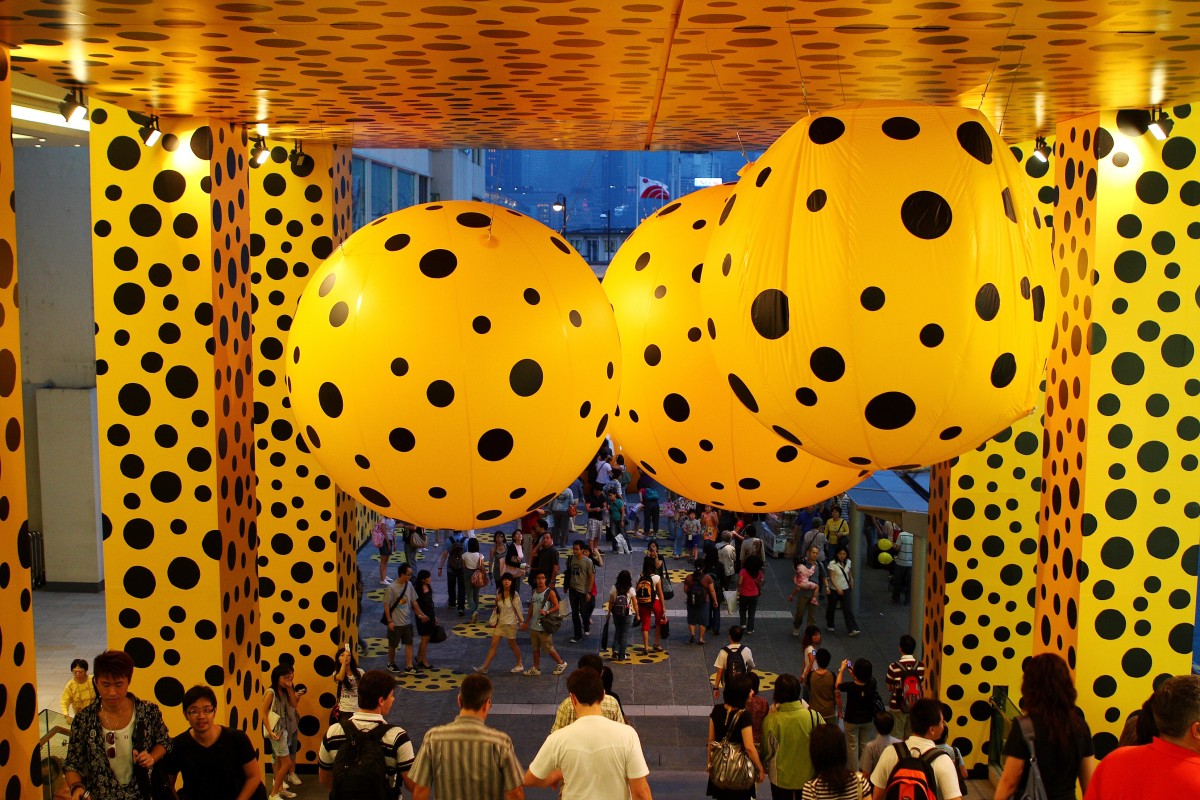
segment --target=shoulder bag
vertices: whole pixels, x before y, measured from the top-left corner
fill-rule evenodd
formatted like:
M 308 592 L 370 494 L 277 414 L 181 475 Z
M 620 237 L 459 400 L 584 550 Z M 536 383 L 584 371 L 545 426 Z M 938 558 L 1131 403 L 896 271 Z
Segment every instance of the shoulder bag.
M 669 600 L 673 599 L 675 593 L 671 579 L 664 563 L 659 567 L 659 572 L 664 599 Z
M 410 536 L 410 544 L 413 549 L 421 549 L 426 547 L 428 543 L 427 536 L 422 529 L 414 529 Z
M 1016 721 L 1019 726 L 1029 753 L 1029 758 L 1026 764 L 1023 787 L 1015 797 L 1019 800 L 1047 800 L 1047 795 L 1040 772 L 1035 746 L 1036 740 L 1034 729 L 1030 717 L 1021 715 Z
M 554 613 L 543 612 L 540 618 L 540 623 L 544 633 L 552 635 L 560 629 L 563 619 L 562 603 L 560 599 L 558 607 L 558 611 Z M 547 588 L 545 597 L 547 601 L 550 594 L 554 590 Z M 544 602 L 544 608 L 546 603 Z
M 730 742 L 730 735 L 735 729 L 742 712 L 738 711 L 726 720 L 726 730 L 721 739 L 709 742 L 708 761 L 708 771 L 710 779 L 717 788 L 735 791 L 743 791 L 751 789 L 756 785 L 757 769 L 749 758 L 741 742 Z

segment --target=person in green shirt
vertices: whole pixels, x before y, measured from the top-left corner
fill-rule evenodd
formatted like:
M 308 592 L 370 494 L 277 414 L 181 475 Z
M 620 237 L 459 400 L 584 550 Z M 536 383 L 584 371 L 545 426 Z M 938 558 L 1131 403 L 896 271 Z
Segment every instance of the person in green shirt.
M 815 776 L 809 748 L 810 737 L 814 728 L 824 722 L 819 715 L 805 707 L 801 700 L 801 686 L 798 678 L 790 674 L 782 674 L 777 678 L 774 689 L 774 705 L 763 722 L 763 737 L 764 759 L 771 787 L 773 800 L 801 800 L 804 784 Z

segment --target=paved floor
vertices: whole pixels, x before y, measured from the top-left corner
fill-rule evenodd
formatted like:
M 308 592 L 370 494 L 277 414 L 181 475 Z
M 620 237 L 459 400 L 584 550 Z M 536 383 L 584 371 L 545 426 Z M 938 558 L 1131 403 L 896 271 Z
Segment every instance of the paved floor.
M 715 657 L 726 636 L 709 636 L 705 646 L 688 645 L 681 588 L 667 605 L 673 633 L 664 643 L 667 656 L 653 663 L 614 666 L 614 688 L 642 741 L 656 798 L 698 798 L 704 795 L 704 748 L 711 697 L 708 680 Z M 101 651 L 105 643 L 104 595 L 71 595 L 36 592 L 34 605 L 39 667 L 39 705 L 57 709 L 59 695 L 69 675 L 70 658 Z M 521 762 L 528 765 L 549 730 L 557 703 L 566 697 L 566 675 L 551 676 L 544 660 L 545 674 L 536 678 L 510 674 L 514 656 L 505 647 L 493 661 L 494 707 L 488 723 L 512 735 Z M 450 721 L 456 713 L 455 690 L 458 680 L 483 660 L 488 643 L 477 626 L 462 626 L 443 643 L 430 648 L 428 657 L 441 679 L 424 682 L 425 691 L 401 688 L 391 718 L 407 729 L 416 744 L 430 727 Z M 859 638 L 848 638 L 839 617 L 837 634 L 825 634 L 824 644 L 836 662 L 846 657 L 871 659 L 879 676 L 896 655 L 898 638 L 908 627 L 907 609 L 892 604 L 887 593 L 887 572 L 866 568 L 863 575 Z M 791 560 L 769 559 L 755 635 L 746 637 L 760 673 L 798 672 L 801 666 L 800 639 L 791 637 L 791 615 L 785 599 L 791 587 Z M 366 668 L 382 668 L 386 660 L 380 648 L 384 630 L 378 619 L 382 588 L 372 579 L 367 588 L 362 635 L 371 650 L 361 663 Z M 607 554 L 596 579 L 604 594 L 620 570 L 639 571 L 646 542 L 634 539 L 634 553 L 622 556 Z M 602 611 L 598 609 L 592 637 L 571 645 L 569 621 L 555 638 L 561 654 L 573 666 L 582 653 L 597 651 Z M 439 616 L 448 629 L 465 621 L 445 607 L 446 587 L 433 572 Z M 298 793 L 301 798 L 325 797 L 314 775 L 306 775 Z M 366 547 L 359 556 L 364 576 L 378 576 L 373 547 Z M 441 548 L 429 547 L 429 558 L 417 567 L 436 562 Z M 521 639 L 526 667 L 532 664 L 527 638 Z M 670 569 L 685 569 L 684 562 L 667 559 Z M 550 792 L 530 792 L 531 797 L 551 797 Z M 723 633 L 730 621 L 723 616 Z

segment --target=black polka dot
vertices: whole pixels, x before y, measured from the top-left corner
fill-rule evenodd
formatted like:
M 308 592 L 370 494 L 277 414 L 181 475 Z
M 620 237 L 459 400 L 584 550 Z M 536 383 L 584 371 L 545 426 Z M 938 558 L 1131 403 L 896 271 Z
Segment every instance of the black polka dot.
M 153 182 L 153 191 L 156 197 L 163 202 L 170 203 L 178 201 L 183 195 L 186 185 L 186 180 L 182 174 L 174 170 L 166 169 L 156 175 Z
M 952 222 L 952 211 L 947 201 L 938 194 L 931 191 L 920 191 L 910 194 L 904 201 L 900 211 L 902 223 L 911 234 L 923 239 L 930 240 L 938 238 L 948 232 Z
M 826 205 L 828 198 L 826 191 L 822 189 L 816 189 L 809 194 L 806 200 L 806 208 L 811 212 L 818 212 Z
M 751 491 L 758 489 L 762 485 L 759 480 L 752 477 L 748 477 L 738 480 L 738 486 L 744 490 Z
M 700 341 L 702 337 L 702 331 L 697 327 L 690 327 L 687 333 L 688 340 L 694 343 Z
M 1016 212 L 1012 197 L 1011 189 L 1007 187 L 1001 191 L 1001 201 L 1004 212 L 1007 218 L 1014 223 L 1018 222 Z
M 791 445 L 786 445 L 779 448 L 776 453 L 776 459 L 782 463 L 789 463 L 793 461 L 797 458 L 798 454 L 797 448 Z
M 985 283 L 977 292 L 975 300 L 975 309 L 978 316 L 985 321 L 991 321 L 997 316 L 1000 305 L 1000 295 L 996 286 L 991 283 Z
M 488 215 L 478 212 L 464 212 L 457 215 L 456 220 L 458 224 L 468 228 L 485 228 L 491 226 L 491 219 Z
M 661 361 L 661 350 L 657 345 L 651 344 L 645 348 L 643 356 L 646 364 L 653 367 L 658 365 Z
M 186 590 L 193 588 L 198 584 L 200 577 L 199 567 L 192 558 L 185 556 L 180 556 L 173 559 L 168 566 L 167 571 L 168 580 L 175 587 Z
M 679 448 L 672 447 L 668 449 L 667 456 L 674 462 L 681 465 L 687 463 L 687 455 Z
M 962 428 L 958 426 L 951 426 L 941 431 L 939 438 L 944 441 L 948 441 L 958 437 L 962 432 Z
M 719 218 L 718 225 L 723 225 L 729 216 L 735 205 L 737 194 L 731 194 L 726 200 Z
M 490 509 L 481 512 L 476 515 L 476 519 L 481 522 L 488 522 L 496 519 L 501 516 L 502 512 L 498 509 Z
M 509 384 L 514 393 L 521 397 L 529 397 L 536 393 L 541 388 L 543 381 L 543 370 L 539 363 L 532 359 L 523 359 L 515 363 L 510 371 Z
M 815 144 L 821 145 L 831 143 L 835 141 L 842 136 L 846 129 L 845 125 L 838 117 L 828 116 L 820 116 L 811 123 L 808 130 L 810 140 Z
M 681 203 L 677 202 L 674 202 L 660 209 L 656 216 L 664 216 L 677 210 L 681 207 Z
M 864 309 L 871 311 L 877 311 L 883 307 L 886 297 L 884 292 L 880 287 L 870 286 L 863 290 L 860 296 L 860 302 Z
M 656 299 L 662 299 L 665 295 L 667 291 L 665 285 L 659 285 L 654 290 L 653 294 Z
M 790 325 L 789 305 L 788 296 L 779 289 L 768 289 L 759 293 L 752 303 L 751 312 L 751 321 L 757 333 L 765 339 L 772 340 L 779 339 L 788 332 Z
M 433 499 L 443 499 L 447 497 L 447 492 L 444 488 L 437 486 L 432 486 L 427 491 L 428 495 Z
M 408 234 L 400 233 L 392 236 L 387 239 L 384 245 L 385 249 L 389 251 L 398 251 L 406 247 L 411 242 L 411 238 Z
M 577 328 L 581 327 L 582 323 L 582 318 L 580 314 L 577 310 L 573 310 L 569 312 L 569 320 L 572 325 Z
M 139 204 L 131 210 L 129 217 L 129 224 L 134 233 L 143 237 L 149 237 L 158 233 L 162 226 L 162 217 L 157 208 L 148 204 Z
M 893 117 L 884 121 L 882 125 L 882 130 L 885 135 L 894 140 L 905 141 L 915 138 L 920 132 L 920 125 L 914 120 L 907 117 Z
M 1145 275 L 1147 268 L 1147 260 L 1145 255 L 1135 250 L 1128 250 L 1118 254 L 1114 261 L 1114 273 L 1118 280 L 1127 283 L 1136 283 Z
M 1165 176 L 1156 171 L 1146 171 L 1139 176 L 1135 185 L 1135 191 L 1139 199 L 1148 204 L 1157 204 L 1162 202 L 1167 196 L 1169 192 L 1169 184 Z
M 319 388 L 318 394 L 319 404 L 322 410 L 328 417 L 335 418 L 339 417 L 343 410 L 343 400 L 340 391 L 336 385 L 330 382 L 323 382 Z
M 360 496 L 370 504 L 383 508 L 389 508 L 391 504 L 390 500 L 381 492 L 369 486 L 360 486 L 358 491 Z
M 143 308 L 145 301 L 145 290 L 137 283 L 121 283 L 114 292 L 113 299 L 115 307 L 123 314 L 131 316 L 136 314 Z
M 514 445 L 513 436 L 506 430 L 497 428 L 486 431 L 479 439 L 477 449 L 480 456 L 486 460 L 494 462 L 504 460 L 511 452 Z
M 523 292 L 523 297 L 526 303 L 530 305 L 537 305 L 541 299 L 539 292 L 532 288 L 528 288 Z
M 561 240 L 558 236 L 552 235 L 550 238 L 551 243 L 560 251 L 565 254 L 570 254 L 571 250 L 570 246 Z
M 336 273 L 331 272 L 321 282 L 318 289 L 318 294 L 321 298 L 327 296 L 334 286 L 336 282 L 337 277 Z
M 414 433 L 406 428 L 400 427 L 392 429 L 389 435 L 389 443 L 393 449 L 399 452 L 410 452 L 415 446 L 416 442 Z
M 455 393 L 454 389 L 450 383 L 444 380 L 436 380 L 429 384 L 426 392 L 427 398 L 430 404 L 436 407 L 441 408 L 447 407 L 453 402 Z
M 1179 136 L 1175 136 L 1164 143 L 1162 151 L 1162 159 L 1164 164 L 1172 169 L 1179 170 L 1185 169 L 1191 165 L 1195 159 L 1197 150 L 1196 145 L 1190 139 Z
M 668 418 L 673 421 L 681 423 L 686 421 L 690 416 L 690 406 L 687 400 L 682 395 L 675 393 L 670 393 L 663 399 L 663 409 Z
M 348 319 L 349 307 L 347 303 L 339 300 L 331 309 L 329 315 L 329 322 L 332 327 L 340 327 Z
M 472 327 L 474 331 L 479 334 L 485 334 L 489 332 L 491 328 L 491 322 L 488 317 L 480 315 L 475 317 L 472 321 Z
M 756 187 L 761 188 L 766 182 L 770 176 L 772 169 L 768 166 L 761 170 L 756 177 L 755 183 Z
M 607 426 L 609 420 L 609 416 L 607 413 L 603 415 L 598 423 L 595 434 L 598 437 L 602 435 Z
M 958 141 L 963 150 L 977 160 L 984 164 L 991 164 L 993 159 L 993 149 L 991 140 L 984 126 L 976 121 L 967 121 L 958 126 L 956 133 Z
M 810 368 L 816 377 L 825 382 L 835 382 L 845 375 L 846 365 L 844 358 L 837 350 L 829 347 L 820 347 L 813 351 L 810 357 Z
M 651 254 L 648 252 L 643 252 L 636 258 L 634 265 L 635 271 L 642 271 L 649 265 L 651 258 Z
M 199 380 L 195 372 L 189 367 L 182 365 L 176 365 L 168 370 L 165 380 L 166 387 L 173 396 L 182 399 L 186 399 L 195 395 L 199 387 Z
M 714 444 L 710 440 L 706 439 L 702 439 L 697 443 L 701 449 L 706 452 L 712 452 L 714 449 Z
M 801 387 L 796 390 L 795 395 L 797 402 L 807 407 L 812 407 L 817 403 L 818 398 L 814 390 L 808 387 Z
M 902 427 L 910 422 L 915 415 L 916 409 L 915 403 L 907 394 L 900 392 L 885 392 L 876 396 L 869 401 L 864 411 L 864 415 L 868 423 L 874 427 L 883 430 L 894 430 Z
M 427 252 L 420 258 L 419 267 L 422 274 L 433 279 L 439 279 L 447 277 L 454 272 L 458 264 L 456 255 L 449 250 L 438 248 Z
M 409 365 L 406 359 L 398 357 L 393 359 L 390 365 L 391 372 L 396 376 L 401 377 L 407 374 L 409 370 Z
M 1011 353 L 1004 353 L 997 358 L 993 365 L 990 376 L 992 385 L 996 388 L 1003 388 L 1009 385 L 1015 377 L 1016 373 L 1016 363 L 1015 356 Z
M 759 406 L 753 394 L 741 379 L 736 375 L 731 372 L 728 376 L 729 385 L 735 396 L 747 409 L 753 413 L 758 413 Z
M 124 171 L 132 170 L 139 163 L 142 147 L 140 143 L 130 137 L 118 136 L 110 142 L 107 152 L 108 161 L 115 168 Z
M 932 348 L 941 344 L 944 339 L 944 332 L 940 325 L 935 323 L 931 323 L 924 326 L 921 330 L 919 335 L 919 339 L 922 344 L 927 347 Z

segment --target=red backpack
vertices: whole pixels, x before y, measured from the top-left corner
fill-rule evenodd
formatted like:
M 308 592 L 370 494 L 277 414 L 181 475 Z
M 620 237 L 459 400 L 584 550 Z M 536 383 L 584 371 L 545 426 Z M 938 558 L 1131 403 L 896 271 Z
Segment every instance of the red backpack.
M 937 783 L 932 764 L 940 756 L 950 757 L 944 750 L 933 748 L 915 756 L 904 743 L 893 744 L 897 757 L 897 762 L 889 776 L 884 795 L 885 800 L 937 800 Z

